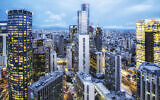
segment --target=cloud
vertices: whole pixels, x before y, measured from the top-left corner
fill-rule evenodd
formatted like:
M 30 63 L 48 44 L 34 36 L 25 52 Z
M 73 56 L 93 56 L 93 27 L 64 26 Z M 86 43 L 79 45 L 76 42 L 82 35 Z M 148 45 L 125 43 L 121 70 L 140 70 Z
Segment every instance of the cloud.
M 64 19 L 66 16 L 64 13 L 56 14 L 51 11 L 47 10 L 49 11 L 46 11 L 46 16 L 49 17 L 44 20 L 45 24 L 44 22 L 40 27 L 44 28 L 45 27 L 67 27 L 67 25 Z
M 151 9 L 152 9 L 152 5 L 146 4 L 137 4 L 139 5 L 135 5 L 128 8 L 127 9 L 128 12 L 133 12 L 131 13 L 136 12 L 142 12 L 147 11 Z
M 46 13 L 48 17 L 45 21 L 45 22 L 49 22 L 62 21 L 62 20 L 66 15 L 64 13 L 58 14 L 54 14 L 54 13 L 50 11 L 46 11 Z
M 99 24 L 100 26 L 104 26 L 116 28 L 121 27 L 119 28 L 126 27 L 130 27 L 135 26 L 136 22 L 137 19 L 155 18 L 159 17 L 160 11 L 160 4 L 159 0 L 38 0 L 38 3 L 37 0 L 14 0 L 16 1 L 10 0 L 3 0 L 0 4 L 0 20 L 8 19 L 6 15 L 5 17 L 5 11 L 8 9 L 27 9 L 34 12 L 33 19 L 33 25 L 46 26 L 56 26 L 54 25 L 61 26 L 65 26 L 67 27 L 72 24 L 77 24 L 77 10 L 81 10 L 81 4 L 84 3 L 89 3 L 90 11 L 90 21 L 91 25 L 94 25 Z

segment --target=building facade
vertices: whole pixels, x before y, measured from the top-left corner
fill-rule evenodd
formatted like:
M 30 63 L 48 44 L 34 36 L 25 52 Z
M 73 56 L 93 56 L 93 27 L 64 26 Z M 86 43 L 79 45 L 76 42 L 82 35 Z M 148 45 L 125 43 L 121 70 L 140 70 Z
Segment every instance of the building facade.
M 136 62 L 137 70 L 138 68 L 142 63 L 146 61 L 146 62 L 157 63 L 155 64 L 160 64 L 160 46 L 158 44 L 160 41 L 160 33 L 159 35 L 160 29 L 159 25 L 160 23 L 160 19 L 147 19 L 143 20 L 138 20 L 136 23 L 137 28 L 136 29 L 136 37 L 137 41 L 136 52 L 137 58 L 136 56 L 137 62 L 136 60 L 137 64 Z
M 106 52 L 105 55 L 105 69 L 106 67 L 105 72 L 105 78 L 106 86 L 109 90 L 116 91 L 120 91 L 121 85 L 121 56 L 117 54 L 114 54 L 110 52 Z
M 8 79 L 9 85 L 9 99 L 12 100 L 25 100 L 27 99 L 28 91 L 27 86 L 31 85 L 32 80 L 31 79 L 32 58 L 32 12 L 24 10 L 9 10 L 8 13 L 8 66 L 9 76 L 8 74 L 9 80 Z
M 141 100 L 160 100 L 160 66 L 153 63 L 143 62 L 139 67 L 139 68 L 137 72 L 137 90 L 138 98 L 136 99 Z

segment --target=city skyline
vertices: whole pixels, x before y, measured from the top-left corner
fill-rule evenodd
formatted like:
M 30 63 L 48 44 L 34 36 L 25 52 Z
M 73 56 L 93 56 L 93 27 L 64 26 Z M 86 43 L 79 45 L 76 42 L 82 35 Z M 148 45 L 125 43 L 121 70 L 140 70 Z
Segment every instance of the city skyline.
M 14 1 L 8 0 L 7 1 L 3 1 L 0 5 L 0 12 L 2 15 L 0 16 L 0 20 L 7 20 L 7 16 L 6 11 L 12 9 L 23 9 L 31 11 L 34 13 L 33 22 L 33 29 L 51 29 L 56 27 L 59 28 L 63 28 L 67 29 L 69 24 L 73 24 L 73 25 L 77 23 L 77 10 L 79 10 L 79 5 L 83 3 L 89 3 L 90 9 L 90 25 L 97 26 L 97 25 L 102 26 L 104 27 L 102 28 L 121 29 L 136 29 L 136 23 L 135 25 L 136 20 L 141 19 L 148 19 L 157 18 L 159 13 L 158 9 L 160 9 L 158 0 L 145 0 L 141 1 L 137 0 L 132 1 L 126 0 L 115 0 L 117 1 L 109 0 L 101 2 L 97 0 L 68 0 L 54 1 L 56 0 L 50 1 L 46 1 L 42 0 L 36 1 L 24 0 L 22 1 L 18 0 Z
M 130 2 L 127 0 L 120 0 L 114 1 L 108 0 L 103 2 L 99 2 L 96 0 L 76 1 L 68 0 L 68 2 L 58 1 L 53 5 L 53 1 L 47 1 L 39 0 L 39 2 L 31 1 L 33 2 L 23 1 L 19 1 L 5 3 L 3 4 L 8 4 L 4 10 L 4 14 L 0 8 L 0 69 L 0 99 L 5 100 L 160 100 L 160 24 L 160 20 L 155 12 L 159 12 L 158 10 L 152 9 L 157 7 L 153 4 L 158 0 L 151 2 L 151 0 Z M 76 15 L 75 21 L 71 18 L 75 15 Z M 156 17 L 150 19 L 151 15 Z M 80 8 L 76 9 L 75 4 Z M 68 15 L 72 13 L 72 17 Z M 115 15 L 119 13 L 119 17 Z M 6 20 L 2 20 L 7 16 Z M 97 21 L 100 22 L 96 25 Z M 43 6 L 38 4 L 44 4 Z M 115 6 L 115 8 L 109 8 Z M 96 17 L 100 16 L 104 18 Z M 107 10 L 112 12 L 107 12 Z

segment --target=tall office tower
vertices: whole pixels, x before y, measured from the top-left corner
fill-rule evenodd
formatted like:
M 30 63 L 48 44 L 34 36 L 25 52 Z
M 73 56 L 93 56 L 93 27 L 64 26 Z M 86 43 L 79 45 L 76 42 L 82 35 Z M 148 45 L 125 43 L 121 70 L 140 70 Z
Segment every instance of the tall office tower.
M 89 65 L 90 61 L 89 52 L 89 35 L 83 35 L 79 34 L 78 36 L 77 34 L 77 37 L 75 45 L 76 46 L 75 49 L 76 47 L 75 53 L 75 55 L 76 53 L 75 58 L 76 56 L 75 61 L 77 65 L 75 66 L 79 66 L 78 67 L 77 71 L 86 72 L 84 73 L 89 73 Z
M 64 55 L 64 36 L 62 34 L 59 38 L 58 47 L 58 54 L 60 55 Z
M 160 33 L 159 35 L 160 29 L 159 25 L 160 23 L 160 18 L 158 19 L 152 19 L 138 20 L 136 24 L 137 25 L 136 32 L 137 44 L 136 48 L 136 52 L 137 58 L 136 56 L 137 62 L 136 60 L 137 64 L 136 62 L 137 70 L 138 68 L 142 63 L 146 61 L 147 62 L 155 63 L 156 64 L 160 64 L 160 46 L 158 45 L 160 41 Z
M 50 48 L 43 46 L 41 46 L 37 48 L 33 48 L 33 66 L 32 70 L 33 80 L 34 82 L 38 80 L 41 76 L 43 76 L 48 73 L 50 73 Z
M 88 34 L 89 30 L 89 5 L 87 4 L 82 4 L 82 7 L 80 11 L 78 11 L 78 33 L 81 34 Z
M 70 42 L 74 41 L 73 40 L 74 33 L 75 34 L 76 34 L 78 30 L 77 27 L 77 25 L 70 25 L 69 28 L 69 32 Z
M 67 46 L 67 57 L 66 55 L 67 61 L 67 66 L 69 71 L 71 71 L 72 65 L 72 43 L 68 43 Z
M 8 74 L 9 80 L 9 99 L 12 100 L 25 100 L 27 99 L 28 91 L 27 86 L 31 85 L 32 80 L 31 79 L 32 58 L 32 12 L 31 12 L 24 10 L 9 10 L 8 13 L 8 61 L 7 59 L 8 63 L 9 76 Z
M 90 51 L 94 49 L 95 49 L 95 45 L 93 33 L 94 31 L 94 29 L 91 25 L 89 28 L 89 37 L 90 47 Z
M 8 30 L 7 25 L 7 21 L 0 21 L 0 66 L 5 67 L 6 67 L 7 63 L 7 45 L 6 47 L 7 43 L 8 32 L 7 28 Z
M 75 85 L 77 94 L 77 100 L 95 100 L 95 93 L 94 82 L 93 84 L 91 75 L 81 72 L 77 72 L 76 79 L 76 87 Z
M 121 83 L 121 56 L 117 54 L 114 54 L 110 52 L 106 52 L 105 55 L 105 68 L 106 66 L 105 72 L 105 76 L 106 86 L 109 90 L 116 91 L 120 91 Z
M 59 72 L 58 71 L 51 73 L 48 75 L 42 77 L 36 82 L 29 86 L 28 87 L 28 92 L 29 90 L 28 96 L 28 100 L 63 100 L 63 72 Z
M 99 75 L 103 73 L 102 62 L 102 52 L 98 52 L 93 50 L 90 52 L 90 72 L 93 76 L 100 77 L 97 75 Z
M 102 29 L 99 27 L 97 27 L 96 30 L 96 35 L 94 39 L 95 39 L 95 44 L 96 48 L 98 51 L 102 51 Z
M 51 51 L 50 56 L 50 70 L 51 74 L 53 71 L 57 71 L 58 70 L 57 65 L 57 55 L 56 51 Z
M 93 37 L 94 27 L 90 26 L 89 27 L 89 37 L 92 38 Z
M 138 96 L 137 100 L 160 100 L 160 66 L 153 63 L 143 62 L 139 67 L 139 69 L 137 71 L 137 94 Z

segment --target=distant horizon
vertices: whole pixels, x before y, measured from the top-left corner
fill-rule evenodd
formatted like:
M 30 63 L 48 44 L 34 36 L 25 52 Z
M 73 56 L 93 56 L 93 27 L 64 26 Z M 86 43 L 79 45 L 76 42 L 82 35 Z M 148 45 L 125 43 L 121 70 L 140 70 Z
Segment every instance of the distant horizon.
M 7 20 L 7 16 L 6 12 L 7 10 L 18 9 L 24 9 L 33 12 L 33 28 L 47 29 L 51 27 L 68 28 L 70 24 L 71 25 L 77 25 L 77 11 L 81 9 L 81 4 L 86 3 L 90 4 L 89 5 L 90 15 L 90 25 L 93 26 L 99 26 L 108 29 L 136 29 L 136 20 L 149 19 L 151 19 L 158 18 L 160 13 L 160 8 L 159 4 L 160 4 L 159 0 L 136 0 L 132 1 L 128 0 L 115 0 L 117 1 L 110 0 L 99 2 L 99 0 L 62 0 L 58 1 L 54 0 L 53 1 L 41 0 L 37 1 L 25 0 L 18 0 L 14 1 L 10 0 L 5 0 L 7 1 L 1 1 L 0 6 L 0 21 L 3 20 Z

